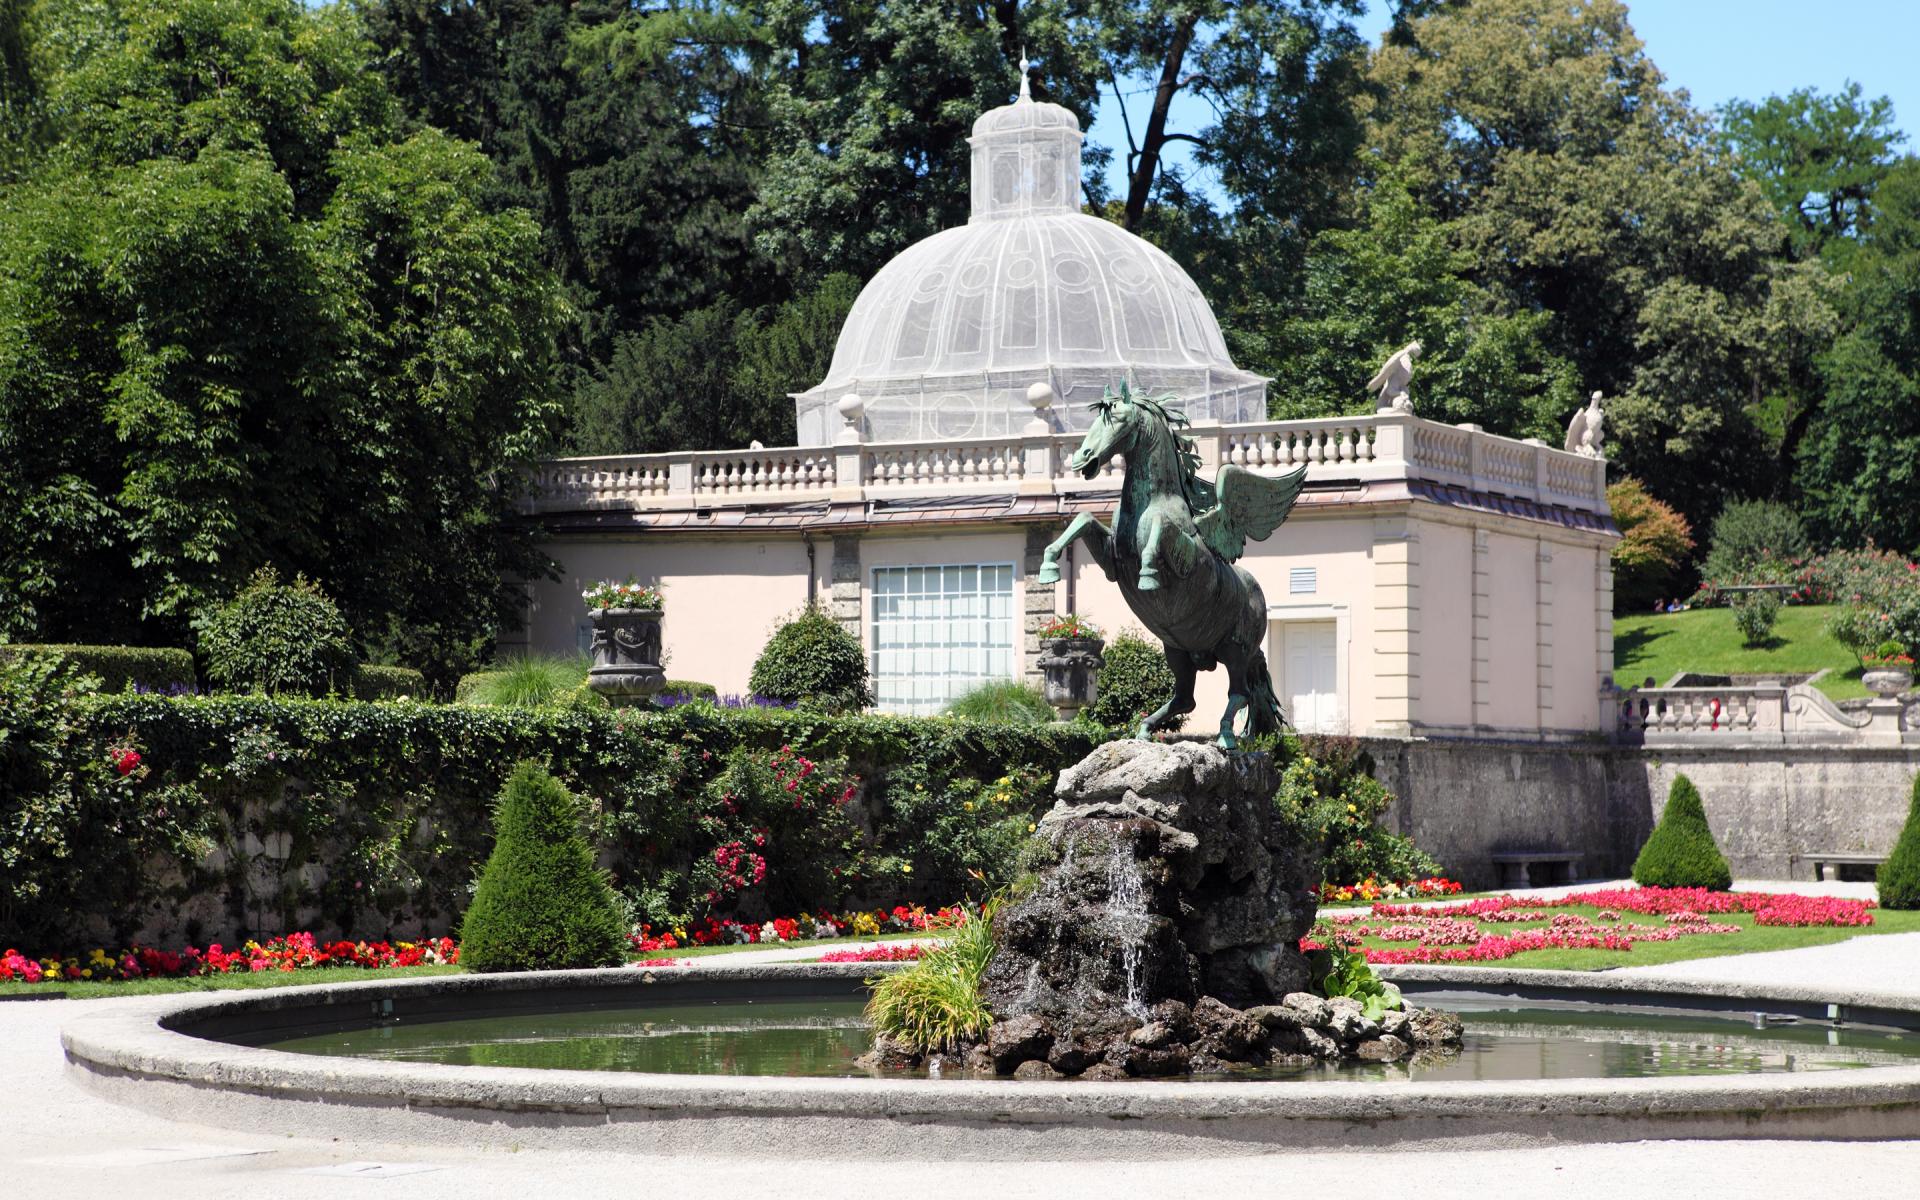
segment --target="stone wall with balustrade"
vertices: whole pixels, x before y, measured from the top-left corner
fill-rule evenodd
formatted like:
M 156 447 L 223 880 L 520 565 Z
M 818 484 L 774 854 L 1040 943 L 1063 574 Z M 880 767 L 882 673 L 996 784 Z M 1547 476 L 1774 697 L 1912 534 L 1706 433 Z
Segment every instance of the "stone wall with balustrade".
M 1066 468 L 1079 434 L 1038 433 L 1022 436 L 874 443 L 847 442 L 831 447 L 696 451 L 547 460 L 536 467 L 528 510 L 536 513 L 763 504 L 815 499 L 848 501 L 914 494 L 1068 493 L 1117 487 L 1124 464 L 1112 459 L 1091 481 Z M 1500 437 L 1471 426 L 1444 425 L 1404 413 L 1304 420 L 1193 425 L 1191 434 L 1208 472 L 1225 463 L 1275 473 L 1306 465 L 1310 481 L 1415 480 L 1586 512 L 1606 514 L 1604 462 L 1527 441 Z

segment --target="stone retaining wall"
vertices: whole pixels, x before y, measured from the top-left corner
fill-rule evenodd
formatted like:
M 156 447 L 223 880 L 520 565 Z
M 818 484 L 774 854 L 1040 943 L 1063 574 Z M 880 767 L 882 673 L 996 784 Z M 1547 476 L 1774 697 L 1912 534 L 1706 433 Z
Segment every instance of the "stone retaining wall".
M 1606 745 L 1498 743 L 1431 740 L 1360 739 L 1376 762 L 1375 774 L 1397 797 L 1385 820 L 1442 862 L 1451 876 L 1476 889 L 1501 883 L 1495 853 L 1560 850 L 1580 852 L 1579 877 L 1624 877 L 1659 815 L 1675 773 L 1685 772 L 1700 790 L 1710 826 L 1737 877 L 1814 880 L 1816 859 L 1825 854 L 1883 855 L 1890 849 L 1906 816 L 1913 777 L 1920 769 L 1920 748 L 1818 748 L 1742 747 L 1650 750 Z

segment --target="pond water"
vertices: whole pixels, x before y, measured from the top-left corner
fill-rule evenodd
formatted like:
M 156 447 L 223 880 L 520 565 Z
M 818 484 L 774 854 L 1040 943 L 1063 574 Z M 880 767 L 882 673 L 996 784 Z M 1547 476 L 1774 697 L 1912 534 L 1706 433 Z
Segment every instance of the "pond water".
M 445 1064 L 723 1075 L 826 1077 L 865 1075 L 853 1063 L 872 1043 L 858 1000 L 772 999 L 665 1006 L 617 1007 L 448 1019 L 391 1018 L 377 1024 L 290 1037 L 231 1039 L 291 1052 Z M 1460 1012 L 1467 1029 L 1459 1056 L 1414 1063 L 1277 1066 L 1234 1073 L 1234 1079 L 1407 1080 L 1505 1080 L 1750 1074 L 1840 1069 L 1920 1062 L 1920 1033 L 1830 1026 L 1808 1022 L 1755 1024 L 1752 1017 L 1453 994 L 1418 1001 Z

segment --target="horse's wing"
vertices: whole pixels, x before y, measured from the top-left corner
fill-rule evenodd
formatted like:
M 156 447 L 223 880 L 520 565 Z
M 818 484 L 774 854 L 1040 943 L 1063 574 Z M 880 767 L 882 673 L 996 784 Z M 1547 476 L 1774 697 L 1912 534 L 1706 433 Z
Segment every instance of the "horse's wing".
M 1264 540 L 1285 521 L 1303 486 L 1307 469 L 1304 465 L 1287 474 L 1272 478 L 1231 465 L 1221 468 L 1216 484 L 1218 503 L 1196 518 L 1196 529 L 1205 543 L 1229 563 L 1243 556 L 1246 539 Z

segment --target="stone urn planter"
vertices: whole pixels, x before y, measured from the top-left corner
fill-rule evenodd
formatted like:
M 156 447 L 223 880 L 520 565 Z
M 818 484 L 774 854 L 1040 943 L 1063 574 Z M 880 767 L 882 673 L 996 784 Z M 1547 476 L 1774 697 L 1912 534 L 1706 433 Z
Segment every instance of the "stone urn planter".
M 1042 671 L 1045 700 L 1056 709 L 1063 721 L 1071 721 L 1079 711 L 1091 705 L 1097 697 L 1097 676 L 1103 664 L 1104 640 L 1096 637 L 1065 637 L 1046 640 L 1038 665 Z
M 661 662 L 663 609 L 631 609 L 609 608 L 588 611 L 594 630 L 590 646 L 592 663 L 588 675 L 588 687 L 618 707 L 658 694 L 666 680 Z
M 1862 674 L 1862 683 L 1878 697 L 1889 698 L 1899 695 L 1912 687 L 1913 675 L 1910 667 L 1891 665 L 1873 665 Z

